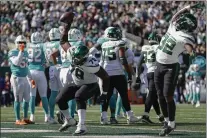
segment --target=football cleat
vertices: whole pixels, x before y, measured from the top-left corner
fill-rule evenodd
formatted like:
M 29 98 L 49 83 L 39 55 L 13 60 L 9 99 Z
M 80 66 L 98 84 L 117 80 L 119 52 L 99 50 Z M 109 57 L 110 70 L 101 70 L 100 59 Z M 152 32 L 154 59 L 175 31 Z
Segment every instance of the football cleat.
M 176 127 L 174 128 L 173 128 L 169 126 L 168 126 L 162 130 L 161 131 L 159 134 L 159 136 L 167 136 L 172 132 L 174 131 Z
M 196 108 L 199 107 L 200 107 L 200 102 L 197 102 L 195 106 Z
M 24 121 L 18 120 L 16 120 L 15 124 L 18 125 L 26 125 L 28 124 Z
M 30 117 L 30 119 L 29 120 L 35 123 L 35 116 L 31 114 Z
M 59 128 L 59 131 L 62 132 L 68 129 L 69 127 L 77 125 L 77 121 L 73 118 L 69 118 L 71 119 L 65 121 L 63 125 Z
M 110 119 L 110 124 L 118 124 L 118 120 L 117 122 L 116 118 L 112 117 Z
M 64 122 L 64 118 L 65 118 L 62 112 L 61 111 L 57 111 L 56 114 L 58 123 L 61 124 L 65 123 Z
M 131 116 L 128 118 L 127 117 L 127 122 L 128 124 L 132 124 L 138 122 L 139 121 L 138 118 L 133 115 Z
M 158 118 L 160 122 L 160 123 L 164 123 L 164 116 L 163 115 Z
M 103 118 L 101 117 L 100 121 L 101 125 L 108 125 L 109 123 L 107 118 Z
M 81 135 L 85 135 L 87 133 L 86 126 L 84 125 L 77 125 L 77 129 L 76 130 L 73 134 L 75 136 Z
M 163 125 L 163 129 L 167 128 L 168 126 L 168 122 L 164 121 Z
M 149 124 L 153 124 L 155 123 L 151 121 L 149 117 L 150 116 L 144 115 L 139 117 L 138 116 L 139 121 L 143 121 L 141 122 Z
M 28 119 L 27 119 L 22 120 L 28 124 L 34 124 L 36 123 Z
M 55 119 L 50 117 L 49 121 L 47 122 L 50 124 L 57 124 L 56 120 Z

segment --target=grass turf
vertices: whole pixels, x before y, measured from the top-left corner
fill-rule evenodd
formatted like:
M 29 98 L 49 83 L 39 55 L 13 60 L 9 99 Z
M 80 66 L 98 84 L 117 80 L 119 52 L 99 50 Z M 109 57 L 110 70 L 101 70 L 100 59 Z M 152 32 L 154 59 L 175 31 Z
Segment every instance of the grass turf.
M 162 125 L 158 121 L 155 114 L 154 110 L 151 110 L 150 117 L 155 123 L 154 125 L 149 125 L 142 123 L 140 123 L 129 125 L 126 124 L 126 119 L 124 118 L 118 120 L 120 124 L 114 125 L 110 125 L 104 126 L 99 124 L 100 116 L 100 111 L 99 106 L 92 106 L 87 109 L 86 123 L 88 132 L 85 136 L 92 137 L 96 137 L 105 136 L 103 137 L 115 136 L 119 137 L 121 136 L 129 138 L 130 137 L 158 137 L 158 133 L 160 132 Z M 14 123 L 14 114 L 13 107 L 6 108 L 1 108 L 1 137 L 7 137 L 5 138 L 14 137 L 22 138 L 35 137 L 37 138 L 42 137 L 65 137 L 72 136 L 72 133 L 75 131 L 76 127 L 71 127 L 68 131 L 61 133 L 57 131 L 60 126 L 60 124 L 50 125 L 48 124 L 44 124 L 44 115 L 43 111 L 41 107 L 36 107 L 36 115 L 35 113 L 36 120 L 36 124 L 33 125 L 17 126 Z M 169 137 L 182 138 L 206 138 L 206 105 L 202 103 L 201 107 L 197 108 L 193 107 L 194 106 L 183 104 L 179 104 L 181 105 L 177 105 L 176 114 L 176 123 L 177 127 L 175 131 Z M 144 105 L 132 105 L 132 109 L 137 117 L 142 114 L 144 110 Z M 110 114 L 108 111 L 108 115 L 110 118 Z M 76 120 L 79 117 L 75 116 Z

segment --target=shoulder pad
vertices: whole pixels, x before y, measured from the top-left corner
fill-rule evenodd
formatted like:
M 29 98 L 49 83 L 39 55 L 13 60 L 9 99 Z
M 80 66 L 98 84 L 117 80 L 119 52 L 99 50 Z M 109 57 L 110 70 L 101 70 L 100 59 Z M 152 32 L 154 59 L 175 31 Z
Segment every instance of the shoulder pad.
M 18 52 L 18 51 L 14 49 L 10 51 L 9 51 L 8 55 L 9 57 L 16 56 L 17 56 Z
M 119 45 L 121 47 L 126 46 L 126 41 L 122 40 L 121 39 L 118 43 L 118 47 Z

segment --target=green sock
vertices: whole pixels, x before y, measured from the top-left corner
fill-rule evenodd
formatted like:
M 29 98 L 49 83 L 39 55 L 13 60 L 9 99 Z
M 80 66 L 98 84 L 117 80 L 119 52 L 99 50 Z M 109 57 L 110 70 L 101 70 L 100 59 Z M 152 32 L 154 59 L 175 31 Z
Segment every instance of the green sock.
M 48 114 L 48 101 L 47 97 L 41 97 L 43 109 L 44 109 L 45 114 Z
M 116 94 L 113 94 L 110 99 L 109 103 L 110 107 L 111 115 L 112 118 L 115 118 L 116 102 Z
M 14 109 L 16 120 L 20 120 L 20 102 L 15 101 L 14 104 Z
M 24 100 L 23 105 L 23 113 L 24 119 L 27 119 L 28 118 L 28 114 L 29 102 L 25 102 Z
M 35 113 L 35 103 L 36 97 L 34 96 L 33 95 L 30 99 L 29 105 L 30 107 L 30 113 L 33 114 Z
M 59 91 L 51 91 L 51 94 L 49 100 L 50 116 L 50 117 L 54 118 L 55 102 L 55 100 L 57 96 L 58 92 Z
M 122 100 L 120 96 L 118 96 L 116 104 L 116 116 L 119 115 L 120 115 L 120 113 L 122 105 Z
M 69 109 L 69 113 L 73 119 L 74 117 L 75 112 L 76 108 L 76 101 L 77 100 L 73 99 L 68 102 Z

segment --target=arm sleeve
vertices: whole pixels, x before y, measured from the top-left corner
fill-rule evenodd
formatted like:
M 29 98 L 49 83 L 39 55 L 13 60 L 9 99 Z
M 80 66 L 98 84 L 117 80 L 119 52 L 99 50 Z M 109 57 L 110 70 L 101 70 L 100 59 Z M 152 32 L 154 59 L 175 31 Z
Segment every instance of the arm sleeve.
M 13 64 L 17 66 L 19 66 L 22 61 L 23 57 L 23 52 L 19 51 L 18 56 L 14 56 L 11 52 L 10 59 L 10 60 L 12 63 Z

